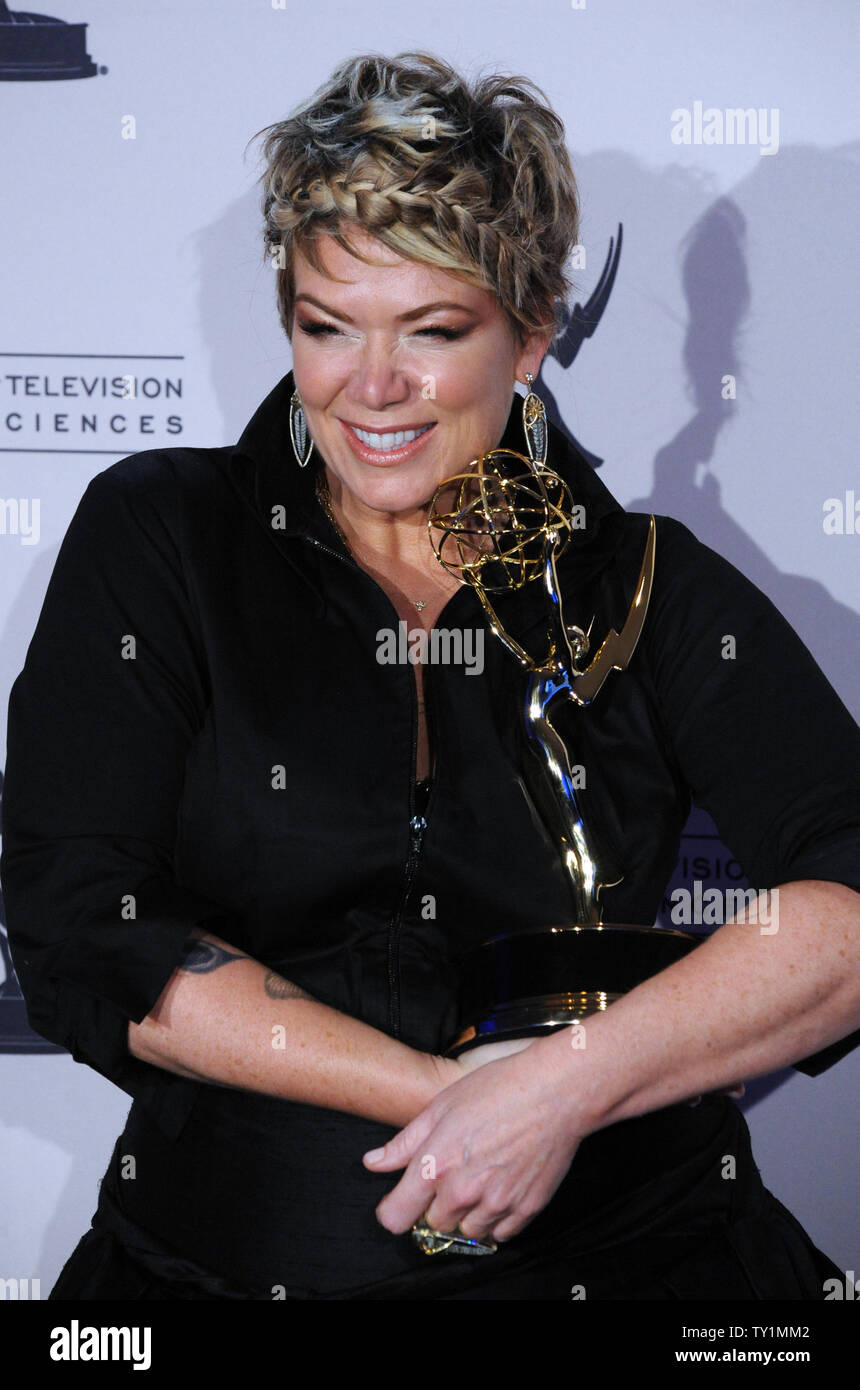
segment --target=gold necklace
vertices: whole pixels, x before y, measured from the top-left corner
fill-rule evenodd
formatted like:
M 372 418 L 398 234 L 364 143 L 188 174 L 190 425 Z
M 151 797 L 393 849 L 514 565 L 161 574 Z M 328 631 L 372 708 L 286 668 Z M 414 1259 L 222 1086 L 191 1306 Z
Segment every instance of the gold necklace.
M 357 561 L 357 558 L 334 514 L 330 491 L 324 470 L 320 469 L 316 477 L 316 495 L 319 502 L 348 553 Z M 424 600 L 410 600 L 420 613 L 427 606 Z

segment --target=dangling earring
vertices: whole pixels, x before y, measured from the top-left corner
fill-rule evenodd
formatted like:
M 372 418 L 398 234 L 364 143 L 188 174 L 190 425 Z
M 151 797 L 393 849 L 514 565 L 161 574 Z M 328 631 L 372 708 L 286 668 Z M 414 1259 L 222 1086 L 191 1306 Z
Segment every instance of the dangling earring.
M 535 378 L 532 373 L 526 373 L 526 383 L 529 388 L 523 402 L 523 425 L 529 457 L 539 468 L 544 466 L 546 462 L 548 439 L 546 412 L 544 403 L 530 387 Z
M 292 447 L 299 466 L 303 468 L 307 466 L 313 452 L 314 442 L 310 436 L 299 392 L 295 390 L 291 399 L 289 418 L 289 428 Z

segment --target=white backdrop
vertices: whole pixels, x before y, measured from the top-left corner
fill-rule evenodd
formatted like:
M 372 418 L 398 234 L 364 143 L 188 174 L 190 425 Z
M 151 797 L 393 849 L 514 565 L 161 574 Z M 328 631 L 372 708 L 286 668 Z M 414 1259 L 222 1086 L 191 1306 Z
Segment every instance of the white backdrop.
M 31 636 L 60 541 L 87 480 L 122 456 L 159 445 L 229 443 L 292 360 L 275 311 L 273 271 L 262 259 L 254 132 L 286 114 L 349 55 L 425 48 L 468 70 L 500 67 L 536 79 L 563 118 L 582 194 L 585 268 L 575 273 L 587 298 L 619 221 L 625 229 L 620 269 L 604 320 L 569 369 L 550 359 L 540 385 L 578 441 L 604 460 L 600 476 L 624 505 L 673 514 L 748 574 L 790 619 L 856 716 L 860 533 L 825 531 L 828 499 L 860 498 L 857 391 L 858 13 L 854 0 L 632 0 L 434 1 L 433 6 L 288 0 L 47 0 L 43 8 L 63 20 L 88 23 L 87 48 L 100 71 L 89 80 L 0 82 L 0 619 L 3 708 Z M 129 1104 L 124 1094 L 65 1055 L 11 1054 L 0 1035 L 0 1156 L 6 1200 L 0 1213 L 0 1277 L 40 1278 L 43 1297 L 92 1216 L 100 1178 Z M 856 1100 L 860 1054 L 813 1080 L 789 1071 L 752 1087 L 746 1110 L 763 1178 L 843 1269 L 860 1269 L 860 1223 L 856 1199 Z M 680 110 L 761 112 L 756 141 L 676 144 Z M 139 378 L 137 400 L 102 397 L 100 381 L 127 373 Z M 733 410 L 720 399 L 726 374 L 738 380 Z

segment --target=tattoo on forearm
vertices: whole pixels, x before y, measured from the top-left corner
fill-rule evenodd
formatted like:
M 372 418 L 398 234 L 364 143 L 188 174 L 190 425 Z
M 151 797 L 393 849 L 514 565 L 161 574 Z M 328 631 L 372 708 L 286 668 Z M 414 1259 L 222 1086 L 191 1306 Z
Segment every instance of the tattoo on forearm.
M 242 953 L 233 952 L 209 942 L 197 939 L 186 942 L 183 948 L 183 960 L 179 968 L 190 973 L 207 973 L 217 969 L 233 960 L 247 959 Z
M 265 993 L 272 999 L 283 999 L 294 998 L 311 1000 L 313 997 L 299 986 L 285 979 L 274 971 L 268 970 L 264 980 Z

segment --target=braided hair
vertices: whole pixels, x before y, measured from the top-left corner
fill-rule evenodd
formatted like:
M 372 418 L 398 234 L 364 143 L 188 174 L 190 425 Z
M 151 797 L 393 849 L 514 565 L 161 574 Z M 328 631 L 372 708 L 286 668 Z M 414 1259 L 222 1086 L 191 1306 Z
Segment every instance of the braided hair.
M 323 274 L 317 238 L 328 234 L 350 253 L 368 262 L 348 240 L 349 224 L 358 225 L 401 256 L 458 274 L 496 296 L 519 341 L 551 324 L 559 333 L 572 285 L 565 268 L 579 233 L 579 196 L 564 141 L 564 127 L 540 90 L 528 78 L 494 74 L 478 77 L 471 85 L 446 62 L 429 54 L 408 52 L 392 58 L 366 54 L 341 64 L 313 96 L 285 119 L 262 129 L 265 169 L 263 175 L 264 254 L 277 265 L 279 315 L 288 339 L 293 331 L 293 258 L 298 249 Z

